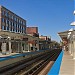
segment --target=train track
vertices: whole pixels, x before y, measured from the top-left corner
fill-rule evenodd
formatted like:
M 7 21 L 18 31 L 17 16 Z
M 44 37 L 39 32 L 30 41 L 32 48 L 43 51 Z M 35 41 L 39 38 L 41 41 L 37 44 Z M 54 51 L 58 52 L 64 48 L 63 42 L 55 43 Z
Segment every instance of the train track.
M 60 52 L 56 53 L 58 52 L 54 53 L 53 52 L 52 56 L 47 56 L 49 57 L 44 58 L 44 60 L 31 68 L 31 69 L 26 72 L 24 72 L 21 74 L 19 75 L 38 75 L 39 72 L 51 61 L 55 61 L 57 58 Z
M 51 51 L 46 53 L 40 54 L 25 60 L 21 61 L 17 64 L 13 65 L 12 66 L 0 69 L 0 75 L 37 75 L 47 64 L 51 61 L 55 61 L 60 53 L 62 51 L 60 50 L 55 50 L 57 51 L 53 50 Z

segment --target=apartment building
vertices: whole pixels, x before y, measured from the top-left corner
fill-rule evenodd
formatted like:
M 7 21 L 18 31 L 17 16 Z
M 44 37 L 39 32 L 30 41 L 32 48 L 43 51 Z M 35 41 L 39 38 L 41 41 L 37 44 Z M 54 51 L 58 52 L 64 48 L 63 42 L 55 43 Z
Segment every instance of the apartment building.
M 29 45 L 27 43 L 28 40 L 28 37 L 26 35 L 26 20 L 25 20 L 11 11 L 6 8 L 2 6 L 0 6 L 0 53 L 5 54 L 7 54 L 17 52 L 23 52 L 23 50 L 28 50 L 28 46 L 25 45 Z
M 18 33 L 26 33 L 26 20 L 25 20 L 11 11 L 2 6 L 0 6 L 0 31 L 5 31 L 3 30 L 8 31 Z

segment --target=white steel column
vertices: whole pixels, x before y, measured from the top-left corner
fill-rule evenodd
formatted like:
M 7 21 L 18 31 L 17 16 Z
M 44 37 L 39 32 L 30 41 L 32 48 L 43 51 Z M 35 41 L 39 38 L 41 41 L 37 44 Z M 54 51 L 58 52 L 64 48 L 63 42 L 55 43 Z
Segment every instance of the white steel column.
M 10 43 L 11 38 L 9 36 L 9 53 L 13 52 L 12 51 L 11 46 L 11 41 Z
M 2 54 L 6 54 L 6 43 L 2 43 Z
M 19 52 L 19 41 L 18 43 L 18 54 Z
M 30 44 L 28 44 L 28 53 L 30 50 Z
M 39 40 L 37 40 L 37 49 L 39 52 Z
M 27 47 L 26 49 L 27 45 L 25 41 L 24 43 L 24 51 L 28 50 L 27 49 Z
M 24 42 L 24 52 L 25 50 L 25 46 L 26 44 Z
M 69 44 L 69 52 L 71 55 L 71 41 Z
M 20 45 L 21 49 L 20 47 L 22 53 L 23 51 L 22 40 L 21 42 L 21 47 Z
M 73 42 L 72 40 L 71 49 L 71 54 L 73 57 L 73 51 L 74 47 Z
M 75 59 L 75 42 L 74 40 L 74 44 L 73 55 L 73 59 Z
M 38 52 L 39 50 L 39 44 L 37 42 L 36 46 Z
M 11 46 L 11 42 L 9 40 L 9 53 L 13 52 L 12 51 Z

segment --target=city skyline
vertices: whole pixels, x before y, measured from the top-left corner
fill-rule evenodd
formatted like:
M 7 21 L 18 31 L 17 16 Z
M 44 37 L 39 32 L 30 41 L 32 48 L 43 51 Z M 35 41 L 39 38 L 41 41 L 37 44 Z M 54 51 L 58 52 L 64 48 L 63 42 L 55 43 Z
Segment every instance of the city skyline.
M 10 1 L 0 0 L 0 5 L 4 6 L 8 9 L 12 11 L 26 20 L 27 20 L 27 26 L 37 26 L 39 30 L 40 35 L 44 35 L 51 36 L 53 40 L 60 41 L 59 36 L 56 34 L 59 32 L 65 31 L 71 29 L 69 28 L 73 28 L 70 26 L 70 24 L 74 19 L 73 15 L 74 7 L 73 9 L 74 5 L 74 1 L 70 0 L 67 1 L 63 0 L 62 1 L 58 0 L 57 1 L 51 0 L 43 0 L 45 1 L 41 0 L 32 0 L 34 1 L 30 0 L 23 0 L 25 1 L 18 0 L 18 2 L 14 0 L 12 1 Z

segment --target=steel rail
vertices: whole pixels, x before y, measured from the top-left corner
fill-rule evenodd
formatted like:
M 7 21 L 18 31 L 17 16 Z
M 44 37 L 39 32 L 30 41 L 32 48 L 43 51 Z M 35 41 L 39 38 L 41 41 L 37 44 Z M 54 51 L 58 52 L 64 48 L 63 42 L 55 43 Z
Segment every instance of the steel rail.
M 22 64 L 32 60 L 38 57 L 39 56 L 43 55 L 44 53 L 43 54 L 39 54 L 35 56 L 30 55 L 30 57 L 29 58 L 25 58 L 24 60 L 19 61 L 12 64 L 10 64 L 6 66 L 0 68 L 0 73 L 1 73 L 5 71 L 18 66 Z
M 46 54 L 44 55 L 43 55 L 31 61 L 25 63 L 16 67 L 10 68 L 10 70 L 6 70 L 6 71 L 0 74 L 1 75 L 12 75 L 18 72 L 22 69 L 26 67 L 27 67 L 33 63 L 38 61 L 42 59 L 48 55 Z
M 60 53 L 59 51 L 58 53 L 54 53 L 54 55 L 52 57 L 47 59 L 39 64 L 35 67 L 34 67 L 30 70 L 27 72 L 22 73 L 21 75 L 37 75 L 48 63 L 52 60 L 50 59 L 56 60 L 58 56 Z M 53 65 L 52 63 L 51 65 Z
M 55 61 L 58 56 L 61 50 L 53 50 L 48 52 L 45 52 L 41 54 L 39 54 L 35 56 L 33 55 L 32 57 L 30 57 L 30 59 L 26 59 L 20 62 L 18 62 L 19 64 L 18 65 L 16 64 L 16 66 L 13 65 L 13 66 L 10 67 L 7 67 L 8 68 L 0 69 L 0 75 L 30 75 L 31 74 L 31 75 L 37 75 L 51 60 Z M 31 67 L 31 68 L 26 71 L 26 69 L 27 67 Z M 24 70 L 22 71 L 23 73 L 21 73 L 21 70 Z M 33 65 L 33 66 L 32 65 L 33 63 L 36 65 Z M 35 62 L 38 62 L 35 64 Z M 37 64 L 39 64 L 37 65 Z M 41 61 L 41 62 L 40 61 Z M 32 66 L 32 67 L 31 66 Z

